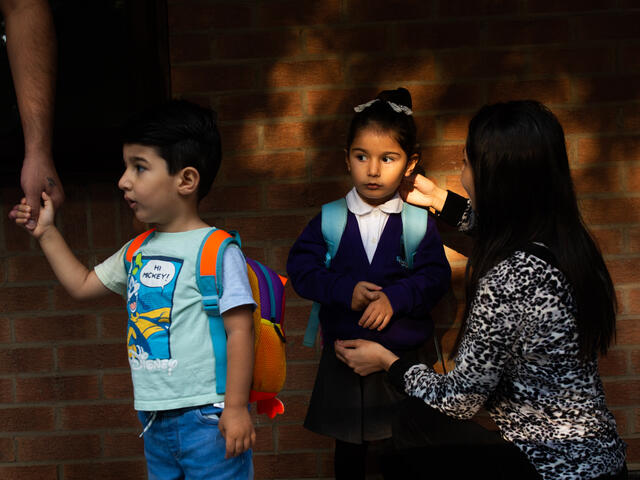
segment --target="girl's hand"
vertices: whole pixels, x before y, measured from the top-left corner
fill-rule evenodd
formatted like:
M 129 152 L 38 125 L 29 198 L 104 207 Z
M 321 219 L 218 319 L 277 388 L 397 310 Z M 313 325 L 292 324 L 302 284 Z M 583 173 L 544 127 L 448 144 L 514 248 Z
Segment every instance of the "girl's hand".
M 399 359 L 396 355 L 378 343 L 360 339 L 354 340 L 337 340 L 334 345 L 337 357 L 361 376 L 365 376 L 378 371 L 388 370 L 392 363 Z
M 378 291 L 382 289 L 382 287 L 369 282 L 362 281 L 357 283 L 353 291 L 351 308 L 355 311 L 359 311 L 363 310 L 373 301 L 377 299 L 379 295 Z
M 44 205 L 40 210 L 37 221 L 37 223 L 34 228 L 29 228 L 28 223 L 31 218 L 32 207 L 27 204 L 26 198 L 22 198 L 20 204 L 14 206 L 9 215 L 11 219 L 15 219 L 16 224 L 26 229 L 31 235 L 37 239 L 41 238 L 44 233 L 52 226 L 54 225 L 55 213 L 52 200 L 46 192 L 42 192 L 42 198 L 44 201 Z
M 409 203 L 420 206 L 430 208 L 434 208 L 437 212 L 441 212 L 448 194 L 447 190 L 440 188 L 431 180 L 419 174 L 414 176 L 405 177 L 400 187 L 400 193 L 403 199 Z
M 382 292 L 377 292 L 378 298 L 370 303 L 365 310 L 358 323 L 361 327 L 380 331 L 386 327 L 393 315 L 393 309 L 386 294 Z

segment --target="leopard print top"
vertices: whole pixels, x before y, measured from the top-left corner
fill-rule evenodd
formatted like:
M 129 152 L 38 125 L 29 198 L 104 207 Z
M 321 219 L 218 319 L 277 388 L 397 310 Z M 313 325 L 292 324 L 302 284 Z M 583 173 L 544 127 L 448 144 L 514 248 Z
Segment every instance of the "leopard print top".
M 476 296 L 472 303 L 466 331 L 460 346 L 455 369 L 444 376 L 437 374 L 425 365 L 413 365 L 404 374 L 405 389 L 408 394 L 421 398 L 429 405 L 453 417 L 469 419 L 484 405 L 500 429 L 503 437 L 514 444 L 525 453 L 543 479 L 588 479 L 617 472 L 622 468 L 625 457 L 625 445 L 616 432 L 615 420 L 606 406 L 602 385 L 599 377 L 596 357 L 586 363 L 578 360 L 577 329 L 574 316 L 575 308 L 568 283 L 561 272 L 536 256 L 519 251 L 497 265 L 480 280 Z M 469 206 L 458 225 L 461 230 L 469 230 L 473 219 Z

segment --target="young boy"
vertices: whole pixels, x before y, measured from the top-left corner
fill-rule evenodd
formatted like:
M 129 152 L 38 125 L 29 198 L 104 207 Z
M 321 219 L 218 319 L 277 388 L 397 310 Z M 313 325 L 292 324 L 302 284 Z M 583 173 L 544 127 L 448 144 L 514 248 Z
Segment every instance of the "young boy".
M 226 395 L 216 394 L 215 366 L 208 318 L 203 308 L 195 277 L 195 268 L 201 243 L 210 228 L 198 215 L 198 203 L 209 191 L 221 162 L 220 140 L 213 112 L 184 101 L 173 101 L 137 116 L 125 127 L 123 153 L 126 170 L 117 184 L 138 220 L 154 227 L 156 232 L 135 252 L 129 273 L 124 269 L 125 246 L 90 272 L 72 253 L 54 223 L 54 209 L 50 197 L 43 193 L 44 205 L 34 230 L 28 230 L 39 242 L 58 279 L 73 298 L 90 299 L 112 292 L 127 294 L 128 327 L 127 344 L 134 388 L 135 407 L 142 423 L 149 479 L 185 478 L 190 480 L 209 479 L 244 479 L 253 477 L 251 449 L 256 435 L 247 407 L 253 367 L 253 302 L 244 257 L 237 247 L 227 248 L 223 260 L 223 291 L 220 300 L 220 309 L 228 339 Z M 29 219 L 31 209 L 24 199 L 14 209 L 17 224 L 24 226 Z

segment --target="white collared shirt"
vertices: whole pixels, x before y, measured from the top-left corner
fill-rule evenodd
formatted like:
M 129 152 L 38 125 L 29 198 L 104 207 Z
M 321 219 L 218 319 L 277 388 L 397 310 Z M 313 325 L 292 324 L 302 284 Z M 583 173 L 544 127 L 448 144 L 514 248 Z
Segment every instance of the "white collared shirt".
M 383 204 L 374 207 L 365 202 L 359 195 L 354 187 L 346 194 L 346 199 L 348 210 L 356 216 L 361 236 L 362 241 L 369 263 L 371 263 L 384 228 L 388 219 L 389 214 L 402 212 L 403 202 L 397 191 L 392 198 Z

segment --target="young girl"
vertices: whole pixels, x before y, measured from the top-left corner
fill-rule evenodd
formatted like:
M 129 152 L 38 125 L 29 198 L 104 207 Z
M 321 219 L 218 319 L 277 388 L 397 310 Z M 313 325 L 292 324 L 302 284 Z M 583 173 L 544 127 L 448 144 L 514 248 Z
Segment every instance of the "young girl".
M 615 295 L 613 285 L 599 251 L 582 222 L 574 194 L 562 127 L 550 111 L 535 101 L 516 101 L 483 107 L 470 121 L 461 179 L 470 201 L 440 188 L 424 177 L 418 175 L 406 199 L 439 212 L 442 219 L 474 235 L 474 244 L 467 270 L 467 303 L 454 371 L 438 376 L 429 367 L 385 349 L 380 344 L 358 340 L 336 343 L 336 351 L 340 358 L 361 374 L 388 369 L 390 380 L 403 391 L 424 401 L 402 411 L 402 433 L 411 433 L 414 446 L 444 444 L 431 431 L 446 431 L 448 447 L 456 452 L 458 445 L 487 439 L 488 434 L 476 430 L 469 439 L 470 422 L 448 418 L 469 419 L 484 405 L 500 429 L 503 454 L 493 462 L 485 458 L 473 465 L 473 477 L 558 480 L 581 479 L 627 479 L 624 442 L 618 436 L 613 416 L 607 408 L 597 363 L 598 354 L 605 354 L 615 335 Z M 427 478 L 428 465 L 415 464 L 423 472 L 410 478 Z M 471 478 L 457 475 L 452 463 L 448 478 Z
M 319 302 L 323 349 L 316 381 L 305 423 L 309 430 L 336 438 L 335 461 L 336 479 L 364 479 L 366 453 L 369 442 L 391 438 L 391 417 L 394 407 L 406 396 L 390 386 L 385 374 L 377 373 L 364 377 L 357 375 L 335 357 L 334 341 L 338 339 L 368 339 L 377 341 L 397 353 L 423 359 L 419 349 L 433 334 L 433 323 L 428 313 L 449 288 L 451 271 L 434 220 L 429 222 L 413 258 L 413 265 L 406 264 L 402 238 L 403 228 L 401 214 L 404 204 L 397 191 L 404 177 L 410 175 L 419 159 L 415 122 L 412 115 L 410 94 L 406 89 L 383 91 L 373 100 L 354 108 L 356 112 L 349 129 L 346 148 L 346 164 L 354 185 L 346 197 L 347 221 L 338 249 L 328 268 L 324 265 L 327 246 L 321 230 L 321 215 L 316 216 L 307 226 L 290 251 L 287 270 L 296 292 L 303 297 Z M 392 459 L 382 459 L 383 472 L 393 472 L 394 467 Z M 392 478 L 393 473 L 385 473 L 385 478 Z

